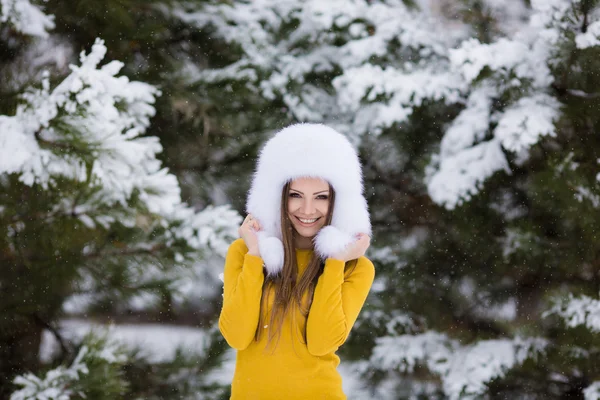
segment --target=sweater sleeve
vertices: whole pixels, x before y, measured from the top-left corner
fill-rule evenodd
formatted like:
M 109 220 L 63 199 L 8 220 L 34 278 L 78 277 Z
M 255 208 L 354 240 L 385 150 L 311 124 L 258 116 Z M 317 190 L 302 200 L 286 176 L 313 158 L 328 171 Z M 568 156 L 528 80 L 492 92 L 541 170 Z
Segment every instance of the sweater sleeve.
M 223 336 L 229 345 L 238 350 L 243 350 L 252 342 L 259 322 L 260 305 L 262 294 L 262 287 L 264 279 L 262 258 L 248 254 L 248 250 L 242 239 L 238 239 L 231 244 L 226 257 L 224 271 L 224 286 L 223 305 L 219 319 L 219 328 Z
M 375 270 L 372 262 L 364 257 L 360 257 L 354 269 L 344 275 L 345 263 L 339 260 L 331 259 L 326 260 L 324 270 L 317 283 L 307 321 L 307 346 L 310 353 L 315 356 L 322 356 L 335 351 L 344 343 L 365 301 L 374 279 Z

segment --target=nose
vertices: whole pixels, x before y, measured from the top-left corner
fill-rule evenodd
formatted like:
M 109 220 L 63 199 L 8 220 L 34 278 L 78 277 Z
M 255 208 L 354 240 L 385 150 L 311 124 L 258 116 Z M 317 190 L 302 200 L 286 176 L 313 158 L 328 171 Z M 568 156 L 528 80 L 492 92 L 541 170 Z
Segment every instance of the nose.
M 314 214 L 315 210 L 315 205 L 312 199 L 305 199 L 305 200 L 302 205 L 301 210 L 304 215 L 307 216 Z

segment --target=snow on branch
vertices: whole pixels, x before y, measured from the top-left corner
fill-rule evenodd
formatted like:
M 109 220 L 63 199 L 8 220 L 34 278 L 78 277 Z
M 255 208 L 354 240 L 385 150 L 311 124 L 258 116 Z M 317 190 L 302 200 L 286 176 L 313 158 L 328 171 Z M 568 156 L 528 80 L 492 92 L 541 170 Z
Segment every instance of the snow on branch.
M 439 155 L 433 157 L 428 174 L 428 191 L 433 201 L 451 210 L 479 192 L 484 181 L 499 171 L 511 172 L 504 152 L 513 152 L 525 159 L 530 148 L 541 140 L 542 136 L 555 136 L 555 122 L 560 118 L 560 102 L 550 94 L 553 77 L 550 67 L 554 53 L 553 48 L 564 33 L 565 21 L 569 21 L 570 2 L 563 0 L 532 1 L 532 15 L 526 28 L 516 33 L 511 39 L 503 38 L 489 44 L 481 43 L 475 39 L 467 39 L 457 48 L 449 51 L 450 68 L 463 79 L 466 85 L 470 87 L 466 107 L 449 125 L 441 144 Z M 517 99 L 499 107 L 496 100 L 502 97 L 505 92 L 516 92 L 518 87 Z
M 114 341 L 103 338 L 96 338 L 90 335 L 85 339 L 90 345 L 83 345 L 69 367 L 60 366 L 47 372 L 43 379 L 31 373 L 17 376 L 14 380 L 14 384 L 21 387 L 11 395 L 10 400 L 69 400 L 74 396 L 78 398 L 85 398 L 85 384 L 81 382 L 83 377 L 90 374 L 106 374 L 110 365 L 119 365 L 127 361 L 123 348 Z
M 58 176 L 81 181 L 89 180 L 87 163 L 91 162 L 91 180 L 105 188 L 106 204 L 112 204 L 118 202 L 124 204 L 136 188 L 148 194 L 147 205 L 153 211 L 166 208 L 179 194 L 176 179 L 160 170 L 160 163 L 154 155 L 162 150 L 157 138 L 140 138 L 155 111 L 152 105 L 159 90 L 143 82 L 130 82 L 126 76 L 116 76 L 123 64 L 115 60 L 98 69 L 98 65 L 107 51 L 102 40 L 97 39 L 89 55 L 81 54 L 81 66 L 71 66 L 72 73 L 51 91 L 48 76 L 43 80 L 41 89 L 32 89 L 23 95 L 26 104 L 19 106 L 15 116 L 0 116 L 0 173 L 18 173 L 22 182 L 28 185 L 39 184 L 46 188 Z M 160 188 L 163 198 L 160 202 L 148 193 Z M 154 184 L 144 191 L 150 180 Z
M 210 248 L 219 255 L 224 257 L 232 240 L 238 237 L 237 230 L 242 221 L 242 217 L 228 205 L 215 207 L 209 206 L 199 212 L 195 212 L 190 208 L 182 206 L 178 207 L 170 218 L 171 220 L 182 221 L 182 225 L 175 231 L 172 239 L 183 239 L 189 245 L 196 249 Z
M 445 102 L 451 104 L 459 102 L 462 91 L 466 90 L 466 86 L 463 81 L 451 72 L 443 71 L 436 71 L 432 69 L 405 71 L 390 67 L 384 69 L 376 65 L 366 64 L 359 67 L 349 69 L 342 75 L 334 79 L 333 84 L 338 94 L 338 102 L 342 111 L 350 113 L 358 112 L 365 104 L 373 103 L 374 113 L 369 128 L 377 132 L 382 128 L 388 127 L 395 123 L 403 123 L 412 113 L 412 109 L 421 105 L 424 100 L 429 99 Z
M 533 96 L 520 98 L 516 103 L 506 109 L 503 114 L 499 117 L 497 126 L 493 134 L 501 141 L 503 148 L 516 153 L 527 150 L 532 146 L 537 143 L 542 136 L 555 136 L 555 130 L 554 122 L 558 119 L 560 103 L 555 98 L 543 93 L 539 93 Z
M 90 373 L 83 359 L 88 353 L 88 348 L 83 346 L 70 366 L 66 368 L 61 366 L 48 372 L 43 380 L 35 375 L 30 373 L 18 376 L 14 380 L 14 384 L 23 387 L 11 395 L 10 400 L 36 400 L 41 399 L 46 400 L 69 400 L 74 392 L 70 389 L 73 381 L 77 381 L 81 375 Z
M 436 160 L 439 164 L 438 171 L 430 177 L 428 184 L 428 192 L 433 201 L 444 206 L 449 209 L 453 209 L 465 201 L 469 201 L 472 196 L 478 193 L 484 181 L 497 172 L 503 170 L 510 175 L 511 171 L 499 141 L 495 140 L 481 142 L 474 146 L 464 150 L 451 157 L 440 158 Z
M 563 319 L 568 327 L 576 327 L 582 325 L 593 332 L 600 332 L 600 300 L 583 295 L 576 297 L 569 293 L 569 298 L 565 301 L 559 301 L 549 310 L 544 313 L 543 316 L 557 315 Z
M 148 212 L 161 217 L 153 223 L 162 225 L 165 237 L 154 236 L 154 242 L 161 240 L 169 244 L 182 239 L 194 249 L 212 248 L 222 255 L 226 252 L 225 243 L 235 237 L 239 216 L 228 207 L 216 207 L 197 213 L 182 202 L 177 178 L 163 167 L 157 157 L 162 148 L 157 137 L 141 136 L 146 130 L 155 111 L 153 104 L 160 91 L 153 86 L 117 75 L 124 64 L 116 60 L 100 66 L 107 50 L 102 40 L 97 39 L 89 54 L 81 53 L 79 66 L 71 65 L 72 73 L 52 90 L 47 75 L 39 89 L 31 89 L 23 95 L 24 103 L 18 107 L 15 116 L 0 115 L 0 174 L 17 174 L 21 182 L 27 185 L 37 184 L 46 189 L 50 189 L 57 179 L 63 178 L 90 184 L 90 194 L 79 198 L 64 197 L 60 203 L 53 205 L 52 213 L 75 215 L 89 228 L 99 225 L 105 227 L 116 222 L 129 226 L 136 224 L 140 213 Z M 130 203 L 134 197 L 138 203 L 133 208 Z
M 477 79 L 482 71 L 486 68 L 504 77 L 509 77 L 513 76 L 521 80 L 525 79 L 533 81 L 536 87 L 548 86 L 553 80 L 550 70 L 546 64 L 547 52 L 545 47 L 541 47 L 537 42 L 529 43 L 529 38 L 518 36 L 514 39 L 502 38 L 492 44 L 482 44 L 476 39 L 469 39 L 463 42 L 459 48 L 451 50 L 449 56 L 452 64 L 463 76 L 467 82 L 472 82 Z
M 569 12 L 573 10 L 573 0 L 531 0 L 531 7 L 533 11 L 533 14 L 531 18 L 531 25 L 537 27 L 542 27 L 555 26 L 558 24 L 566 27 L 567 21 L 564 21 L 564 17 L 569 14 Z M 574 2 L 579 2 L 578 0 Z
M 492 98 L 496 93 L 496 91 L 486 86 L 482 86 L 472 91 L 467 100 L 466 108 L 462 110 L 449 126 L 441 142 L 440 149 L 440 154 L 442 158 L 451 157 L 479 142 L 484 139 L 489 129 L 490 121 L 490 109 L 492 105 Z
M 48 37 L 48 31 L 54 29 L 54 16 L 45 14 L 36 6 L 31 4 L 29 0 L 0 0 L 0 24 L 5 23 L 10 23 L 17 31 L 29 36 Z
M 466 107 L 450 125 L 441 143 L 440 155 L 432 160 L 439 165 L 429 177 L 428 190 L 432 200 L 451 210 L 477 193 L 485 180 L 497 172 L 504 170 L 507 174 L 511 173 L 504 150 L 518 153 L 529 150 L 543 136 L 555 136 L 554 122 L 559 116 L 559 103 L 555 98 L 542 93 L 522 98 L 499 114 L 490 116 L 491 95 L 484 90 L 472 91 Z M 497 120 L 497 125 L 490 140 L 482 141 L 489 129 L 491 120 Z
M 377 339 L 377 343 L 373 351 L 371 358 L 371 362 L 382 370 L 397 369 L 403 372 L 412 372 L 416 366 L 420 363 L 426 364 L 430 371 L 438 374 L 442 374 L 446 372 L 448 368 L 448 361 L 459 346 L 459 343 L 440 333 L 429 331 L 423 334 L 415 335 L 385 336 Z
M 171 11 L 175 16 L 198 27 L 215 30 L 214 36 L 240 47 L 242 53 L 237 61 L 223 68 L 193 72 L 193 67 L 189 67 L 190 79 L 210 83 L 221 81 L 238 80 L 270 101 L 280 97 L 296 120 L 329 122 L 342 131 L 357 135 L 402 121 L 411 113 L 411 108 L 402 106 L 413 92 L 418 100 L 423 91 L 430 87 L 433 96 L 442 98 L 447 92 L 442 81 L 457 82 L 440 71 L 419 76 L 408 74 L 402 80 L 398 79 L 392 85 L 408 84 L 414 78 L 414 83 L 387 104 L 377 104 L 365 115 L 359 101 L 374 86 L 382 86 L 376 82 L 363 82 L 363 74 L 379 72 L 370 68 L 373 58 L 393 58 L 393 64 L 404 64 L 402 52 L 420 53 L 424 57 L 433 58 L 445 54 L 448 42 L 457 40 L 452 35 L 438 30 L 430 15 L 409 8 L 400 0 L 376 2 L 337 0 L 328 1 L 312 0 L 300 3 L 293 1 L 262 0 L 230 6 L 225 4 L 204 6 L 202 12 L 176 7 Z M 338 72 L 345 76 L 343 93 L 337 93 L 310 82 L 306 77 Z M 355 84 L 352 108 L 359 108 L 363 120 L 371 120 L 368 124 L 352 123 L 354 112 L 347 111 L 348 107 L 338 105 L 337 101 Z M 392 53 L 389 48 L 400 42 L 404 50 Z M 385 76 L 400 74 L 391 66 Z
M 596 381 L 583 390 L 584 398 L 586 400 L 600 400 L 600 381 Z
M 395 337 L 383 337 L 378 339 L 371 358 L 371 364 L 380 369 L 397 369 L 403 372 L 412 372 L 417 365 L 425 365 L 431 372 L 441 376 L 444 393 L 451 399 L 463 399 L 476 398 L 485 393 L 487 383 L 493 379 L 504 376 L 508 370 L 524 362 L 527 358 L 534 357 L 543 351 L 546 346 L 546 340 L 537 338 L 506 340 L 508 339 L 488 340 L 483 340 L 467 346 L 462 346 L 456 341 L 442 334 L 430 331 L 419 335 L 403 335 Z
M 587 27 L 587 31 L 585 33 L 581 33 L 576 36 L 575 40 L 577 48 L 581 49 L 585 49 L 591 47 L 600 45 L 600 21 L 595 21 Z

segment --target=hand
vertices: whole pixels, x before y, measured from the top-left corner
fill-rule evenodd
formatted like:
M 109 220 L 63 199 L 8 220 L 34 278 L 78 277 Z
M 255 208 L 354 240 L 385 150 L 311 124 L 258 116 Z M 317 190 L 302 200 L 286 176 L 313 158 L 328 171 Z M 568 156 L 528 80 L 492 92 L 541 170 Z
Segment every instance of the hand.
M 258 221 L 249 213 L 244 220 L 242 224 L 238 229 L 238 233 L 245 243 L 248 248 L 248 253 L 252 255 L 260 257 L 260 254 L 258 244 L 258 239 L 256 233 L 262 229 Z
M 345 262 L 352 260 L 357 259 L 364 255 L 370 244 L 371 238 L 367 234 L 361 233 L 357 235 L 357 240 L 349 245 L 339 254 L 334 257 L 336 259 L 341 260 Z

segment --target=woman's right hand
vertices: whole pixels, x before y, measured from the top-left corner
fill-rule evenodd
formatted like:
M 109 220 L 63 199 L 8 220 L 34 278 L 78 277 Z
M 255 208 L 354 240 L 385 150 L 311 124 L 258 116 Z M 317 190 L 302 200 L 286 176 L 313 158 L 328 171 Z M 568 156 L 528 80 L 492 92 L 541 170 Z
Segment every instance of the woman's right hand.
M 258 245 L 258 238 L 256 232 L 260 231 L 261 227 L 258 221 L 249 213 L 244 220 L 242 224 L 238 229 L 238 233 L 245 243 L 248 248 L 248 254 L 260 257 L 260 253 Z

